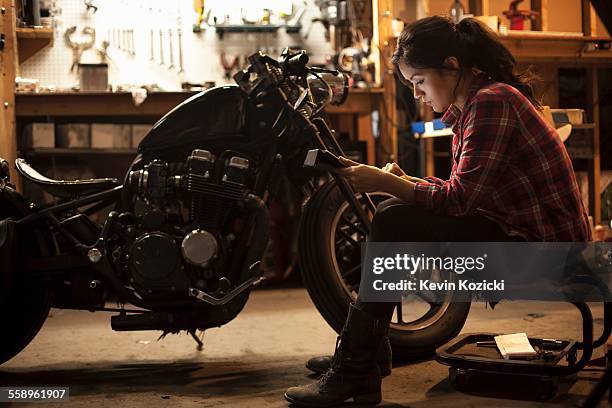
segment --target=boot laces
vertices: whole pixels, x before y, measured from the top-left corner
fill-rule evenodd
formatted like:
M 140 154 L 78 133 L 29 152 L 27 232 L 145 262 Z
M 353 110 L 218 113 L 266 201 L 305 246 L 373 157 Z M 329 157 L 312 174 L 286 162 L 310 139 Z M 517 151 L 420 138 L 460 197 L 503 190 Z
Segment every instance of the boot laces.
M 335 352 L 332 360 L 330 368 L 326 371 L 320 376 L 318 381 L 320 386 L 320 390 L 324 392 L 327 391 L 327 387 L 329 382 L 332 378 L 339 375 L 342 382 L 342 373 L 341 368 L 342 356 L 342 352 L 343 344 L 342 346 L 341 336 L 338 336 L 336 342 L 335 348 Z

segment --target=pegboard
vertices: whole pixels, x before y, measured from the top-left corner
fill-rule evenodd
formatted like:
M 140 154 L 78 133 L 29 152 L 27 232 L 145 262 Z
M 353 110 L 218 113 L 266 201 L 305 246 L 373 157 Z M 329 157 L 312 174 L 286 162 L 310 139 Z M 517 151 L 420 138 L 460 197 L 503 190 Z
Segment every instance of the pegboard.
M 68 88 L 78 83 L 78 77 L 76 73 L 70 73 L 69 70 L 72 63 L 72 51 L 66 45 L 63 38 L 65 30 L 69 27 L 75 25 L 81 28 L 88 25 L 95 26 L 95 17 L 87 14 L 83 1 L 73 0 L 54 0 L 43 2 L 53 10 L 54 16 L 54 38 L 53 45 L 43 49 L 33 56 L 20 66 L 19 75 L 23 77 L 38 79 L 43 86 L 55 86 L 63 88 Z
M 275 33 L 228 33 L 221 40 L 212 27 L 197 33 L 191 31 L 195 18 L 192 0 L 99 0 L 92 3 L 100 8 L 95 14 L 88 12 L 82 0 L 48 0 L 54 10 L 54 44 L 42 50 L 21 65 L 19 76 L 38 79 L 43 87 L 71 88 L 79 83 L 78 73 L 70 71 L 73 53 L 63 39 L 67 27 L 76 26 L 79 33 L 86 25 L 96 28 L 96 49 L 105 40 L 109 41 L 109 82 L 114 85 L 139 85 L 157 84 L 164 90 L 179 90 L 182 82 L 201 83 L 214 80 L 217 84 L 233 83 L 224 77 L 225 72 L 220 61 L 220 52 L 224 51 L 230 63 L 238 55 L 241 62 L 248 55 L 262 48 L 275 58 L 285 46 L 295 46 L 303 48 L 309 52 L 312 63 L 324 63 L 333 53 L 331 46 L 325 39 L 325 31 L 321 23 L 313 23 L 312 19 L 319 16 L 319 10 L 312 0 L 293 0 L 293 10 L 297 10 L 303 4 L 307 5 L 301 21 L 303 27 L 301 33 L 289 34 L 282 28 Z M 182 31 L 183 59 L 183 72 L 169 68 L 168 56 L 169 50 L 169 30 L 172 30 L 174 61 L 178 65 L 178 28 Z M 118 47 L 116 34 L 120 30 L 132 30 L 134 56 Z M 99 53 L 92 49 L 83 53 L 81 63 L 93 63 L 100 61 Z M 163 34 L 165 64 L 161 65 L 159 59 L 159 29 Z M 154 30 L 153 52 L 155 59 L 151 60 L 151 30 Z M 242 1 L 252 4 L 249 0 L 222 0 L 226 3 L 238 4 Z M 279 2 L 286 0 L 268 0 Z

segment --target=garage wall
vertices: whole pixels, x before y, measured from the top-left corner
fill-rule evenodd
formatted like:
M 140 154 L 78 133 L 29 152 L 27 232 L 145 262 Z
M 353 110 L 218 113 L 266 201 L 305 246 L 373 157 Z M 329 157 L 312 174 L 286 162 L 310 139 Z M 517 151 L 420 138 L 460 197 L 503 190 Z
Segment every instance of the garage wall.
M 332 54 L 332 50 L 325 38 L 325 30 L 321 23 L 311 23 L 312 19 L 319 16 L 319 10 L 312 0 L 267 0 L 273 3 L 290 3 L 295 11 L 305 3 L 306 11 L 301 21 L 303 26 L 301 34 L 287 34 L 282 27 L 277 33 L 241 34 L 227 34 L 222 41 L 212 28 L 193 34 L 192 27 L 196 17 L 192 7 L 193 0 L 94 0 L 93 4 L 100 8 L 95 14 L 88 13 L 82 0 L 49 0 L 56 10 L 54 43 L 22 64 L 20 68 L 20 76 L 39 79 L 42 86 L 54 86 L 60 88 L 68 88 L 78 83 L 78 74 L 69 72 L 72 61 L 72 51 L 66 44 L 63 37 L 67 28 L 76 25 L 79 32 L 86 26 L 96 27 L 96 46 L 113 35 L 111 29 L 133 29 L 136 54 L 132 56 L 113 47 L 109 48 L 110 62 L 109 82 L 113 84 L 133 84 L 137 85 L 157 83 L 165 90 L 179 90 L 181 82 L 195 82 L 215 81 L 218 85 L 228 82 L 225 78 L 219 55 L 222 50 L 227 54 L 230 63 L 237 54 L 243 61 L 245 56 L 261 48 L 266 48 L 271 55 L 277 55 L 286 46 L 298 46 L 310 51 L 312 62 L 323 62 Z M 156 52 L 159 42 L 158 29 L 162 27 L 165 35 L 168 29 L 174 29 L 174 61 L 178 61 L 178 43 L 176 31 L 179 20 L 183 35 L 183 50 L 184 72 L 180 74 L 150 59 L 150 29 L 156 30 L 155 40 Z M 83 53 L 82 62 L 99 62 L 99 56 L 93 49 Z M 241 0 L 224 0 L 225 3 L 239 3 Z M 168 47 L 164 46 L 164 55 L 168 60 Z M 252 4 L 249 0 L 241 1 Z M 308 32 L 308 39 L 303 38 Z

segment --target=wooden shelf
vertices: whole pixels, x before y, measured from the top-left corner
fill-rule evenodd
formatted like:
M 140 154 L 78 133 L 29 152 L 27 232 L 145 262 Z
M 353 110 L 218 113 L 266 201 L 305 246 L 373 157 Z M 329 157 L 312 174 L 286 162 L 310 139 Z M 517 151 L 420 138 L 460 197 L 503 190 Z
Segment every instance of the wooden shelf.
M 16 28 L 17 37 L 21 39 L 51 39 L 55 36 L 52 28 Z
M 595 129 L 596 125 L 597 124 L 591 123 L 585 123 L 581 124 L 572 124 L 572 128 L 575 129 Z
M 147 116 L 156 120 L 190 97 L 198 92 L 152 92 L 140 106 L 134 106 L 131 93 L 125 92 L 58 92 L 56 93 L 16 93 L 15 111 L 16 117 L 43 117 L 50 116 L 55 117 L 78 116 Z
M 511 30 L 505 35 L 498 34 L 501 42 L 508 48 L 518 61 L 529 62 L 564 62 L 570 64 L 596 63 L 600 65 L 612 65 L 612 50 L 600 49 L 595 48 L 598 44 L 612 43 L 612 37 L 594 36 L 585 36 L 580 33 L 562 32 L 526 31 L 517 31 Z M 398 37 L 392 37 L 391 42 L 395 42 Z
M 218 24 L 214 26 L 217 34 L 222 38 L 224 34 L 229 33 L 275 33 L 281 28 L 285 28 L 287 33 L 298 33 L 302 27 L 301 25 L 286 25 L 264 24 Z
M 135 106 L 130 92 L 68 92 L 46 93 L 16 93 L 15 113 L 17 117 L 76 116 L 147 116 L 159 118 L 190 97 L 198 92 L 152 92 L 140 106 Z M 374 109 L 378 109 L 378 104 L 384 94 L 382 88 L 373 88 L 369 89 L 351 89 L 345 103 L 339 106 L 327 106 L 326 112 L 332 114 L 341 114 L 345 113 L 358 114 L 370 114 Z
M 53 28 L 17 28 L 16 32 L 18 47 L 19 63 L 22 63 L 42 49 L 53 43 L 54 33 Z
M 23 150 L 23 154 L 29 157 L 67 156 L 80 155 L 129 155 L 134 156 L 138 153 L 136 149 L 106 149 L 84 148 L 38 148 L 36 149 L 29 149 Z
M 549 61 L 575 63 L 586 63 L 591 62 L 601 64 L 612 64 L 612 50 L 598 49 L 599 44 L 612 42 L 612 38 L 606 37 L 591 37 L 576 33 L 537 32 L 533 31 L 512 31 L 505 35 L 499 35 L 500 39 L 519 61 Z

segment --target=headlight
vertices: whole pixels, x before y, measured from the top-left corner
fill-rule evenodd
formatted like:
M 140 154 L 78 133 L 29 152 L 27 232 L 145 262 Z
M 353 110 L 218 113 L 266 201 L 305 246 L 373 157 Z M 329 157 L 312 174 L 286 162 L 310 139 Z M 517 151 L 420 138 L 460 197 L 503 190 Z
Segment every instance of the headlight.
M 319 105 L 325 105 L 329 103 L 333 105 L 340 105 L 345 101 L 348 95 L 349 85 L 348 75 L 335 71 L 314 71 L 309 74 L 307 79 L 310 90 L 316 104 Z

